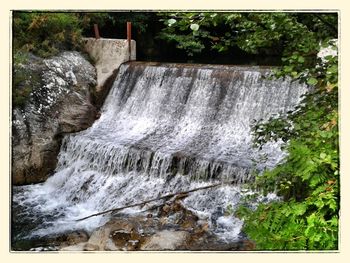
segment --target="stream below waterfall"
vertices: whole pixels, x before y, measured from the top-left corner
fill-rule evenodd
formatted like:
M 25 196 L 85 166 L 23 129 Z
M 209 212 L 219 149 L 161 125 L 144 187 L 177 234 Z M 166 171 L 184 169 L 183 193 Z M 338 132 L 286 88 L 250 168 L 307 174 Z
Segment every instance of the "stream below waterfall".
M 252 146 L 251 126 L 256 121 L 292 110 L 306 91 L 306 87 L 295 82 L 269 79 L 270 69 L 255 67 L 211 65 L 165 64 L 131 62 L 122 65 L 102 109 L 100 118 L 88 129 L 78 133 L 66 135 L 63 140 L 55 173 L 45 183 L 13 187 L 12 200 L 12 242 L 19 251 L 23 242 L 66 233 L 70 231 L 83 230 L 89 234 L 119 215 L 110 213 L 80 221 L 75 220 L 101 211 L 124 206 L 172 193 L 184 191 L 219 182 L 234 181 L 219 187 L 193 192 L 181 200 L 181 205 L 203 222 L 207 222 L 208 230 L 222 244 L 236 242 L 244 237 L 241 229 L 243 222 L 233 216 L 232 212 L 244 197 L 252 194 L 252 190 L 243 189 L 241 185 L 254 179 L 252 172 L 272 168 L 282 160 L 285 154 L 281 149 L 281 142 L 267 143 L 261 150 Z M 145 216 L 156 218 L 159 214 L 156 209 L 147 210 L 153 206 L 162 205 L 160 200 L 144 206 L 124 209 L 121 213 L 125 218 Z M 252 205 L 278 198 L 271 194 L 258 197 Z M 24 249 L 34 248 L 37 244 L 33 243 Z M 172 230 L 177 230 L 173 223 Z

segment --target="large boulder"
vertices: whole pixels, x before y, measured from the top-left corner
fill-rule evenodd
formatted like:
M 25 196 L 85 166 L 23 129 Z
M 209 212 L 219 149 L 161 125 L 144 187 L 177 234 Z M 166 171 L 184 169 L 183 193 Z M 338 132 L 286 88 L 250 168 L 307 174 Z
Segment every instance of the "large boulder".
M 20 107 L 14 107 L 12 113 L 12 184 L 17 185 L 35 183 L 45 181 L 55 169 L 62 138 L 65 133 L 77 132 L 90 127 L 96 118 L 97 111 L 91 100 L 96 84 L 96 72 L 94 66 L 78 52 L 64 52 L 59 55 L 48 59 L 41 59 L 30 55 L 26 63 L 18 66 L 15 70 L 20 71 L 25 77 L 16 82 L 17 88 L 30 87 L 31 92 L 24 105 Z

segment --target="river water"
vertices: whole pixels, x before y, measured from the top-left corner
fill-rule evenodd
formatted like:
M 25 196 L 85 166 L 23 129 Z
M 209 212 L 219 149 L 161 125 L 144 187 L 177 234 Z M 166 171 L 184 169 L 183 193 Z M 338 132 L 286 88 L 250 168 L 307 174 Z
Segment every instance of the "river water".
M 225 242 L 231 242 L 239 238 L 243 222 L 233 216 L 228 217 L 224 215 L 228 207 L 234 210 L 242 198 L 252 192 L 242 191 L 241 185 L 252 180 L 252 170 L 260 171 L 273 167 L 282 160 L 285 154 L 280 148 L 282 142 L 268 143 L 261 149 L 252 148 L 251 126 L 254 122 L 278 114 L 283 114 L 295 107 L 306 90 L 305 86 L 285 80 L 272 80 L 266 77 L 271 73 L 269 68 L 209 65 L 158 64 L 133 62 L 122 65 L 102 109 L 100 118 L 88 130 L 65 136 L 58 158 L 58 164 L 55 174 L 44 183 L 13 188 L 13 211 L 12 236 L 14 241 L 57 234 L 77 229 L 83 229 L 89 232 L 109 221 L 109 214 L 77 222 L 75 220 L 97 212 L 138 202 L 171 193 L 187 190 L 217 182 L 234 181 L 230 185 L 194 192 L 182 203 L 201 218 L 208 220 L 214 233 Z M 125 209 L 122 213 L 133 214 L 140 214 L 141 207 Z

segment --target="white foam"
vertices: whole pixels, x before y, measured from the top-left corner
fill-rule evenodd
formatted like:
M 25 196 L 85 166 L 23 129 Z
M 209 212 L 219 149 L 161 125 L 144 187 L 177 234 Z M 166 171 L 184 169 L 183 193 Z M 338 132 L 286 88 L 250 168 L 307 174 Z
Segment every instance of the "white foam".
M 259 169 L 272 167 L 282 159 L 284 155 L 280 148 L 280 143 L 269 143 L 260 151 L 252 147 L 252 139 L 250 126 L 253 121 L 292 109 L 305 91 L 304 87 L 288 81 L 274 81 L 263 79 L 260 70 L 240 70 L 228 67 L 194 68 L 138 66 L 122 65 L 115 83 L 104 105 L 100 119 L 90 128 L 82 132 L 65 137 L 60 153 L 56 173 L 43 184 L 23 187 L 14 196 L 14 203 L 27 208 L 22 211 L 38 218 L 45 214 L 44 220 L 31 235 L 44 235 L 82 228 L 90 231 L 108 221 L 108 215 L 95 217 L 79 222 L 74 221 L 94 213 L 154 198 L 165 194 L 188 190 L 222 180 L 236 180 L 236 185 L 225 186 L 213 189 L 194 192 L 184 200 L 184 205 L 201 217 L 209 219 L 213 230 L 225 240 L 233 240 L 238 237 L 242 223 L 238 218 L 224 216 L 223 212 L 229 206 L 236 208 L 242 196 L 239 185 L 250 178 L 250 173 L 254 160 L 263 154 L 267 160 L 258 164 Z M 143 209 L 138 207 L 124 210 L 125 213 L 136 213 Z

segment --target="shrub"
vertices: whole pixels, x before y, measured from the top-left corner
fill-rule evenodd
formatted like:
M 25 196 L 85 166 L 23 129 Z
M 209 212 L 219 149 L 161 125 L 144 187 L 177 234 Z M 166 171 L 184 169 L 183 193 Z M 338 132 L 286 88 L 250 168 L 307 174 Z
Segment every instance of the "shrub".
M 80 21 L 78 17 L 75 13 L 55 13 L 23 12 L 15 12 L 13 18 L 13 42 L 14 52 L 23 51 L 30 52 L 41 57 L 48 57 L 56 54 L 61 50 L 75 50 L 79 48 L 81 44 L 81 34 Z

